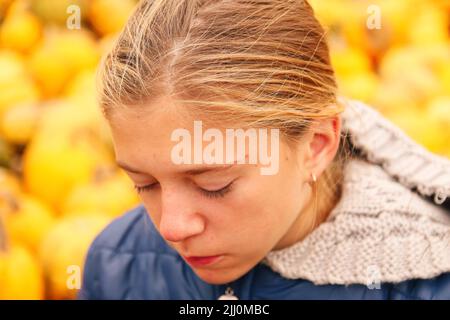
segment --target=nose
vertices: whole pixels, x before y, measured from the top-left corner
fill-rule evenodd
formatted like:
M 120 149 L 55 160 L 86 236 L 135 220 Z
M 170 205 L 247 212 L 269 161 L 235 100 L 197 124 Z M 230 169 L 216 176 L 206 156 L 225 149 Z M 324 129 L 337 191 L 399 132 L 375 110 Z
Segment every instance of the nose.
M 173 242 L 180 242 L 191 237 L 203 233 L 205 226 L 205 220 L 196 210 L 193 205 L 192 197 L 180 191 L 168 190 L 166 192 L 162 191 L 161 200 L 161 214 L 159 227 L 159 231 L 161 235 L 165 240 Z

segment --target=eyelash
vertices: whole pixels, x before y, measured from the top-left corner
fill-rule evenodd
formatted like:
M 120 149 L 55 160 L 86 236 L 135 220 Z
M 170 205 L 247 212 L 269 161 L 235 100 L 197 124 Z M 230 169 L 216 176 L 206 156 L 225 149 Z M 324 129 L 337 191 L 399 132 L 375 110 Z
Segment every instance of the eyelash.
M 201 193 L 205 196 L 209 198 L 222 198 L 228 193 L 231 191 L 231 188 L 234 181 L 231 181 L 229 184 L 222 188 L 217 190 L 207 190 L 200 188 L 199 189 Z M 138 194 L 142 193 L 146 191 L 149 191 L 153 189 L 157 183 L 153 183 L 155 184 L 151 184 L 143 186 L 139 186 L 135 185 L 134 187 Z
M 228 193 L 231 191 L 231 188 L 234 181 L 233 181 L 224 187 L 220 189 L 211 191 L 200 188 L 201 193 L 205 196 L 209 198 L 222 198 Z
M 155 182 L 154 184 L 151 184 L 143 186 L 139 186 L 135 185 L 134 187 L 138 194 L 143 193 L 143 192 L 152 190 L 155 186 Z

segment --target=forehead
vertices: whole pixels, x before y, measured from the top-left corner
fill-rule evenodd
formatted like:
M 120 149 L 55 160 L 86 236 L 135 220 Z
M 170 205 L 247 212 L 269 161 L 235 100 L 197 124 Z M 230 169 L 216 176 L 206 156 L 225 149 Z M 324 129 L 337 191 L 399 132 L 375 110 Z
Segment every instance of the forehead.
M 170 153 L 173 143 L 171 140 L 171 135 L 173 131 L 179 128 L 185 128 L 189 130 L 192 126 L 193 120 L 181 106 L 176 105 L 174 101 L 170 98 L 162 97 L 146 105 L 138 106 L 126 106 L 118 108 L 111 115 L 108 120 L 111 130 L 116 158 L 119 162 L 131 163 L 142 168 L 147 165 L 149 160 L 155 161 L 157 160 L 167 164 L 170 162 Z
M 227 128 L 236 129 L 235 126 L 226 126 L 225 123 L 219 124 L 197 114 L 194 116 L 188 113 L 188 109 L 167 98 L 161 98 L 148 105 L 133 107 L 124 107 L 118 110 L 109 119 L 117 162 L 139 170 L 140 172 L 170 174 L 176 171 L 188 170 L 197 163 L 179 164 L 172 157 L 174 147 L 180 144 L 179 136 L 173 134 L 182 129 L 189 132 L 190 151 L 193 155 L 199 149 L 202 153 L 212 140 L 204 138 L 204 134 L 210 129 L 217 129 L 220 133 L 220 137 L 225 140 L 227 136 L 225 132 Z M 250 147 L 247 139 L 244 146 L 245 158 L 250 154 L 256 154 L 253 149 L 258 147 L 259 137 L 254 140 L 257 146 Z M 233 154 L 236 160 L 244 155 Z M 272 155 L 270 142 L 268 144 L 269 151 Z M 223 141 L 222 147 L 223 149 L 227 141 Z M 197 145 L 197 137 L 201 141 Z M 250 128 L 243 128 L 244 132 Z M 279 147 L 283 148 L 282 142 Z

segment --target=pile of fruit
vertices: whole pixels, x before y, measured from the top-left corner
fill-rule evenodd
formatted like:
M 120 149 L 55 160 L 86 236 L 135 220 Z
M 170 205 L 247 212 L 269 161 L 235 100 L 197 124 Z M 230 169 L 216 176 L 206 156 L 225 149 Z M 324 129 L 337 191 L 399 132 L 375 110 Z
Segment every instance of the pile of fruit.
M 109 47 L 136 4 L 136 0 L 0 0 L 0 299 L 22 298 L 29 299 L 70 299 L 75 297 L 82 277 L 76 273 L 82 267 L 87 249 L 95 235 L 110 221 L 139 202 L 130 180 L 115 165 L 110 134 L 95 100 L 95 69 L 101 56 Z M 449 35 L 450 0 L 310 0 L 320 21 L 326 26 L 332 61 L 337 73 L 340 89 L 344 95 L 362 100 L 378 108 L 416 140 L 432 151 L 450 157 L 450 43 Z M 72 21 L 78 9 L 81 28 L 68 28 L 68 17 Z M 368 18 L 372 27 L 380 18 L 378 28 L 368 27 Z
M 92 240 L 111 220 L 139 203 L 131 181 L 115 164 L 110 134 L 96 102 L 95 91 L 95 69 L 101 56 L 114 39 L 136 4 L 135 0 L 20 0 L 14 1 L 0 0 L 0 299 L 22 298 L 27 299 L 70 299 L 75 297 L 80 284 L 85 255 Z M 80 13 L 80 29 L 68 29 L 66 23 L 71 14 L 67 8 L 75 3 Z
M 364 101 L 377 108 L 415 140 L 433 152 L 450 158 L 450 0 L 309 0 L 322 24 L 327 27 L 327 34 L 331 49 L 331 56 L 342 94 Z

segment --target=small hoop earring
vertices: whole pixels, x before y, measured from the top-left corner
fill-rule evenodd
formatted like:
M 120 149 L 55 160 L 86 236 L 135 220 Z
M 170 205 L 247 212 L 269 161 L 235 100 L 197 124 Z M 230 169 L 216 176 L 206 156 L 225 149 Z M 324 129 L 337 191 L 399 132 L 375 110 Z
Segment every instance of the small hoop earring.
M 313 197 L 314 215 L 314 219 L 311 232 L 313 230 L 314 230 L 317 218 L 318 203 L 317 184 L 317 178 L 315 174 L 313 173 L 311 173 L 312 181 L 313 181 L 312 185 Z

